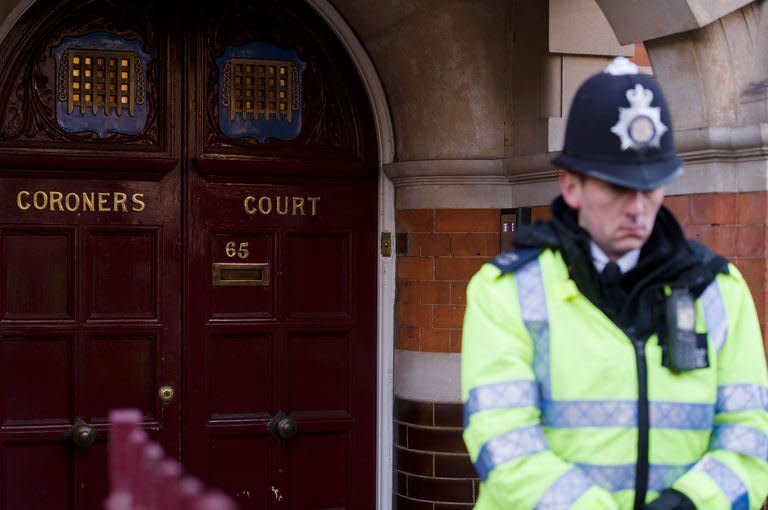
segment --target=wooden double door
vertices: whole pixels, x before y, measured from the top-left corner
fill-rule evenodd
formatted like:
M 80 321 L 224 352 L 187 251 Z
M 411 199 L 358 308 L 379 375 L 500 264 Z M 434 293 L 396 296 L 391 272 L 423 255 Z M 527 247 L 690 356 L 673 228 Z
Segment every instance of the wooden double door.
M 362 86 L 333 35 L 303 2 L 221 2 L 214 7 L 184 8 L 180 19 L 175 15 L 182 4 L 72 1 L 34 4 L 0 46 L 9 68 L 0 74 L 0 329 L 0 510 L 97 510 L 108 491 L 107 466 L 108 411 L 119 406 L 140 408 L 147 431 L 192 474 L 235 497 L 242 509 L 370 509 L 375 507 L 377 199 L 375 135 Z M 56 73 L 51 50 L 76 35 L 89 42 L 96 26 L 126 40 L 138 40 L 142 51 L 152 56 L 145 70 L 147 117 L 136 133 L 64 130 L 53 101 Z M 299 102 L 303 123 L 293 137 L 235 136 L 219 121 L 221 82 L 217 58 L 252 42 L 292 50 L 306 65 Z M 72 435 L 76 427 L 93 432 L 93 444 L 84 444 Z

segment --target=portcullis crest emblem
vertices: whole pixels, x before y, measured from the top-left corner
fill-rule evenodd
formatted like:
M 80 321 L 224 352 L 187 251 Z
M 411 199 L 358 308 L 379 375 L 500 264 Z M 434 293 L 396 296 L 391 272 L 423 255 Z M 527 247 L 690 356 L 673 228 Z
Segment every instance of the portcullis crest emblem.
M 662 122 L 660 118 L 660 107 L 650 107 L 653 97 L 653 92 L 645 88 L 640 84 L 636 84 L 635 87 L 626 91 L 626 96 L 630 104 L 629 108 L 619 107 L 619 120 L 610 130 L 620 138 L 622 150 L 632 149 L 638 151 L 651 147 L 659 148 L 661 136 L 669 129 Z

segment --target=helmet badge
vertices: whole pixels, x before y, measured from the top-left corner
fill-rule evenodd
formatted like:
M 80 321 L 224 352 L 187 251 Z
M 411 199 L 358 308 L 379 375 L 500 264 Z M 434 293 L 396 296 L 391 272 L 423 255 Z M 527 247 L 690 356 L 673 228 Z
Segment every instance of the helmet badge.
M 636 84 L 634 88 L 627 90 L 625 94 L 630 104 L 629 108 L 619 107 L 619 120 L 610 130 L 621 139 L 621 150 L 632 149 L 636 151 L 640 151 L 650 147 L 660 148 L 660 140 L 662 136 L 668 129 L 662 122 L 660 118 L 660 107 L 650 107 L 653 97 L 653 92 L 645 88 L 640 84 Z

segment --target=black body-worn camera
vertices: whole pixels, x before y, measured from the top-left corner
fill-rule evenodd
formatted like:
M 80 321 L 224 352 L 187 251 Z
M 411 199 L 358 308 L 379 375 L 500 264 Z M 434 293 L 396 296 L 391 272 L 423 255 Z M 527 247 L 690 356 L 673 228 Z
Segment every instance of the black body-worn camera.
M 708 367 L 707 348 L 707 334 L 699 334 L 695 332 L 696 318 L 696 310 L 694 298 L 687 289 L 673 289 L 667 298 L 665 307 L 666 327 L 663 349 L 663 365 L 675 371 L 685 371 Z

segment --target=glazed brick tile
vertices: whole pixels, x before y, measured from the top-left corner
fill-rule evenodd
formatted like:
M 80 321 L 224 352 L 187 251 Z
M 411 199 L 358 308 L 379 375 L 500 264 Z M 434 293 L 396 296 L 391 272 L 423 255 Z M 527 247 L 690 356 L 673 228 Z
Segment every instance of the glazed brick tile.
M 498 233 L 500 225 L 500 209 L 438 209 L 435 213 L 435 232 L 478 233 Z
M 434 256 L 451 256 L 451 236 L 447 234 L 419 233 L 420 234 L 412 234 L 409 238 L 409 254 L 412 252 L 419 256 L 425 257 Z
M 434 225 L 435 209 L 406 209 L 404 210 L 398 210 L 396 214 L 396 231 L 406 233 L 421 232 L 425 232 L 429 233 L 434 232 Z
M 465 306 L 451 305 L 434 305 L 433 326 L 436 328 L 460 328 L 462 327 L 465 310 Z
M 768 218 L 768 210 L 766 202 L 766 192 L 751 192 L 749 193 L 742 193 L 738 195 L 737 212 L 737 222 L 741 225 L 766 225 Z
M 420 499 L 447 502 L 456 502 L 471 503 L 474 501 L 473 490 L 473 484 L 471 480 L 447 479 L 432 478 L 413 476 L 408 476 L 408 496 Z
M 429 426 L 434 426 L 434 404 L 430 402 L 420 402 L 399 398 L 395 398 L 394 405 L 394 416 L 397 421 L 410 424 Z
M 435 270 L 435 280 L 447 280 L 468 281 L 480 268 L 487 260 L 487 258 L 481 257 L 473 257 L 471 258 L 440 258 L 436 259 Z
M 412 499 L 399 494 L 395 496 L 394 503 L 394 510 L 434 510 L 434 502 L 421 501 Z
M 404 473 L 399 471 L 395 471 L 393 479 L 394 484 L 393 491 L 397 494 L 402 494 L 407 495 L 408 485 L 407 475 Z
M 431 477 L 435 475 L 434 456 L 433 454 L 408 450 L 401 448 L 395 448 L 395 463 L 398 471 L 421 476 L 429 476 Z
M 473 503 L 466 504 L 452 503 L 446 503 L 436 502 L 433 510 L 472 510 L 473 506 Z
M 397 279 L 425 280 L 434 280 L 434 259 L 430 257 L 426 258 L 416 257 L 398 257 L 397 262 Z
M 463 406 L 459 403 L 434 403 L 434 425 L 442 427 L 455 427 L 459 428 L 463 427 Z
M 422 329 L 420 336 L 419 351 L 424 352 L 436 352 L 445 353 L 450 352 L 450 330 L 443 328 L 440 329 L 432 328 L 430 329 Z
M 399 446 L 407 447 L 408 433 L 408 429 L 407 425 L 399 423 L 395 423 L 393 432 L 394 440 L 394 445 Z
M 470 459 L 469 455 L 460 455 L 436 454 L 434 460 L 434 469 L 436 477 L 469 479 L 478 478 L 475 469 Z
M 408 426 L 408 448 L 418 450 L 429 451 L 438 453 L 442 452 L 449 453 L 465 453 L 467 451 L 462 438 L 462 429 L 450 429 L 446 428 L 440 429 Z

